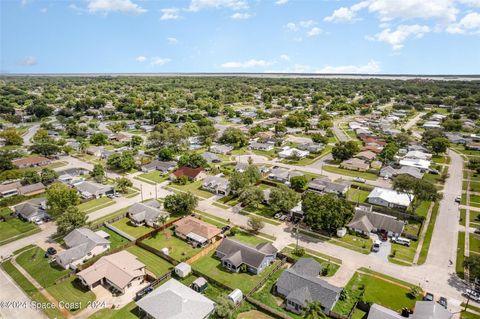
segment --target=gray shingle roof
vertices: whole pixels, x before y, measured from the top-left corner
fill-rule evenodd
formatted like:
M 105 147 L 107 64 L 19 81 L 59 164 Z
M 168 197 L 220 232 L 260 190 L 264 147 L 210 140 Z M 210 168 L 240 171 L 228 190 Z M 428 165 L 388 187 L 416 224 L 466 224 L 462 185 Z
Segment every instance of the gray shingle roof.
M 308 302 L 315 301 L 319 301 L 324 308 L 328 309 L 332 309 L 339 297 L 342 288 L 336 287 L 321 279 L 313 275 L 314 268 L 313 263 L 318 263 L 313 260 L 309 261 L 302 261 L 298 266 L 294 266 L 284 271 L 279 278 L 276 284 L 277 288 L 287 292 L 286 298 L 295 302 L 302 306 L 306 306 Z
M 230 261 L 233 265 L 237 267 L 242 264 L 246 264 L 255 268 L 259 267 L 266 256 L 270 255 L 272 253 L 266 253 L 261 251 L 255 247 L 250 246 L 228 238 L 225 238 L 216 250 L 225 256 L 221 259 Z M 270 247 L 267 249 L 270 250 Z M 276 248 L 275 251 L 276 254 Z
M 69 249 L 66 250 L 59 253 L 56 258 L 58 263 L 65 266 L 76 260 L 78 260 L 86 256 L 92 249 L 98 245 L 102 245 L 109 244 L 110 241 L 100 236 L 91 230 L 86 228 L 80 228 L 74 230 L 67 235 L 64 239 L 65 244 Z
M 148 202 L 142 203 L 135 203 L 128 209 L 128 213 L 130 218 L 137 222 L 145 222 L 156 221 L 160 215 L 168 215 L 168 213 L 163 211 L 158 208 L 160 208 L 160 204 L 157 200 L 153 200 Z
M 377 229 L 381 229 L 393 232 L 393 233 L 402 234 L 404 226 L 404 222 L 396 219 L 395 217 L 375 212 L 369 212 L 357 209 L 353 218 L 351 222 L 346 226 L 353 228 L 362 230 L 368 232 L 372 231 L 372 227 Z M 363 229 L 359 226 L 365 227 L 367 228 Z M 371 230 L 367 230 L 368 227 Z
M 24 218 L 28 218 L 36 213 L 41 210 L 44 211 L 43 207 L 46 203 L 46 199 L 44 198 L 36 198 L 29 201 L 15 206 L 14 208 L 16 213 L 24 217 Z

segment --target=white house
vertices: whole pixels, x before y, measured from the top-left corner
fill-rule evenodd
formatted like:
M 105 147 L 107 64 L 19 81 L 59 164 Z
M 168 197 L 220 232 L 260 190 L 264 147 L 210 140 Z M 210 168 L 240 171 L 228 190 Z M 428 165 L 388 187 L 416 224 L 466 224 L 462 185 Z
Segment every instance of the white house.
M 295 153 L 299 158 L 303 158 L 309 155 L 309 152 L 307 151 L 303 151 L 296 148 L 291 148 L 293 147 L 285 146 L 287 147 L 283 147 L 281 151 L 277 155 L 281 158 L 287 158 L 292 157 Z
M 429 167 L 431 163 L 429 160 L 419 159 L 409 158 L 405 158 L 401 160 L 400 159 L 399 164 L 402 166 L 407 166 L 414 167 L 418 168 L 422 170 L 427 170 Z
M 373 204 L 390 208 L 397 208 L 405 210 L 409 207 L 413 199 L 413 195 L 408 195 L 410 194 L 398 192 L 394 190 L 377 187 L 375 187 L 368 196 L 368 202 Z

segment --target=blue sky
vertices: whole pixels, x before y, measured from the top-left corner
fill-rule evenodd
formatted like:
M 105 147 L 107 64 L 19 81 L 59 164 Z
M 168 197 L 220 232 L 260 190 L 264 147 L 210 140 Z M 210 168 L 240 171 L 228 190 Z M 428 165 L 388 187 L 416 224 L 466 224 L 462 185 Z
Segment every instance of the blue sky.
M 183 1 L 111 0 L 52 1 L 40 0 L 6 0 L 0 2 L 0 69 L 2 73 L 177 72 L 274 72 L 428 74 L 480 74 L 480 0 L 382 0 L 334 1 L 308 0 L 188 0 Z

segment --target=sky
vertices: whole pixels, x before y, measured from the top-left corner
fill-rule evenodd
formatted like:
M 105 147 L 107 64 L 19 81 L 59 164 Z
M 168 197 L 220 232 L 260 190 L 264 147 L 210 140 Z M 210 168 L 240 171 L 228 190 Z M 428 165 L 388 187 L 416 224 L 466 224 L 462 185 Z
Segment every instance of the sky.
M 55 0 L 0 0 L 0 73 L 93 73 L 242 72 L 410 74 L 480 74 L 480 0 L 207 0 Z

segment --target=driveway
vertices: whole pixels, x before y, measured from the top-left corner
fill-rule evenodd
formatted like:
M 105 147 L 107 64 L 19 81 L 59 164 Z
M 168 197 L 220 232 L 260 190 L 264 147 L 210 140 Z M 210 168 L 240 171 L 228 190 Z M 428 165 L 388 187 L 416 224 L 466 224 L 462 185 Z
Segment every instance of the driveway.
M 391 243 L 389 240 L 385 241 L 380 241 L 377 235 L 374 235 L 372 238 L 373 241 L 379 240 L 380 242 L 380 248 L 378 252 L 373 252 L 369 255 L 371 255 L 382 260 L 386 262 L 388 262 L 388 257 L 391 251 Z

